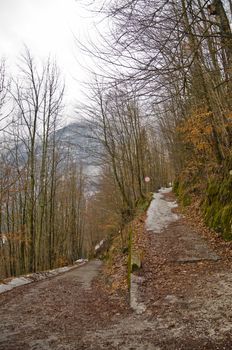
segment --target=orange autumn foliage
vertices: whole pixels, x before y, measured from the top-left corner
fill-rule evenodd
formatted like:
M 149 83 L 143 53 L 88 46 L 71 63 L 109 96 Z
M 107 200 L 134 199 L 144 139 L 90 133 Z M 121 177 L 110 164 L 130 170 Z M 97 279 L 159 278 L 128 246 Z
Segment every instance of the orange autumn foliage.
M 212 124 L 212 113 L 207 111 L 203 109 L 199 109 L 192 111 L 188 118 L 181 122 L 177 129 L 184 143 L 190 145 L 195 150 L 195 154 L 202 155 L 206 156 L 206 155 L 210 156 L 213 152 L 211 138 L 212 140 L 212 133 L 213 129 Z

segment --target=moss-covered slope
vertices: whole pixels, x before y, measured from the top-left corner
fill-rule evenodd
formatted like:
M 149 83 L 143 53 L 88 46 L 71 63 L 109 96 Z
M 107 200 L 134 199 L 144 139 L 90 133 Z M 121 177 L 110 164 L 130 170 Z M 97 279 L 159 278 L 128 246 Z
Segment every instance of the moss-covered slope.
M 194 179 L 194 181 L 187 182 L 182 180 L 175 181 L 173 188 L 174 192 L 178 195 L 180 204 L 183 206 L 189 205 L 194 195 L 200 196 L 202 213 L 206 225 L 222 235 L 224 239 L 228 240 L 232 239 L 232 175 L 228 163 L 227 166 L 219 172 L 207 179 L 203 178 Z M 201 188 L 201 191 L 196 191 L 196 188 Z

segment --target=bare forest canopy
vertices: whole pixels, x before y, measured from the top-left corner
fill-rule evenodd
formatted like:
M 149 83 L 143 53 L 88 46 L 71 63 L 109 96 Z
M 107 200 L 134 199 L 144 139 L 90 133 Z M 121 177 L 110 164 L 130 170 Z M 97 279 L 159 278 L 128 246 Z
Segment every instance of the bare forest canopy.
M 143 104 L 143 110 L 152 117 L 146 128 L 147 133 L 153 127 L 156 131 L 156 139 L 168 157 L 171 177 L 175 180 L 174 188 L 184 206 L 195 200 L 199 202 L 207 224 L 228 239 L 232 239 L 232 39 L 232 2 L 228 0 L 181 0 L 177 1 L 163 0 L 159 1 L 153 0 L 116 0 L 103 3 L 100 11 L 105 13 L 110 24 L 108 35 L 102 36 L 101 46 L 91 43 L 81 48 L 105 64 L 101 76 L 95 87 L 95 93 L 98 97 L 103 121 L 108 125 L 109 115 L 117 115 L 117 112 L 111 113 L 113 104 L 118 107 L 127 99 L 134 107 Z
M 1 139 L 0 202 L 0 278 L 48 269 L 72 263 L 79 258 L 94 255 L 94 247 L 101 240 L 111 236 L 132 216 L 140 200 L 145 200 L 147 192 L 155 186 L 159 186 L 157 179 L 160 173 L 166 179 L 167 170 L 166 153 L 156 142 L 152 131 L 147 131 L 142 119 L 142 114 L 135 102 L 130 104 L 126 99 L 119 104 L 113 102 L 108 106 L 106 115 L 99 110 L 100 94 L 96 99 L 93 114 L 90 105 L 82 111 L 83 118 L 74 123 L 61 127 L 64 105 L 64 85 L 56 63 L 49 59 L 43 64 L 39 63 L 26 47 L 19 61 L 19 73 L 17 77 L 9 77 L 5 62 L 1 62 L 0 77 Z M 151 180 L 150 184 L 146 184 L 144 180 L 145 176 L 150 176 Z
M 83 228 L 82 214 L 85 208 L 84 187 L 84 177 L 81 167 L 77 167 L 68 149 L 61 146 L 57 135 L 63 104 L 64 85 L 55 62 L 48 60 L 44 65 L 38 65 L 27 48 L 21 57 L 19 75 L 8 79 L 4 61 L 2 61 L 0 72 L 0 80 L 1 122 L 2 128 L 0 132 L 1 141 L 0 196 L 0 277 L 22 274 L 27 272 L 46 269 L 74 261 L 82 252 Z
M 184 206 L 196 199 L 200 204 L 206 223 L 228 239 L 232 237 L 231 227 L 232 209 L 232 39 L 231 25 L 232 11 L 232 1 L 206 0 L 153 1 L 145 0 L 118 1 L 103 2 L 100 11 L 107 19 L 109 33 L 102 35 L 100 44 L 78 45 L 97 62 L 100 70 L 89 86 L 89 99 L 78 111 L 83 120 L 79 123 L 60 129 L 60 121 L 63 116 L 63 103 L 64 87 L 57 65 L 50 60 L 40 66 L 27 48 L 21 58 L 19 76 L 9 78 L 3 60 L 0 67 L 1 149 L 0 204 L 0 277 L 51 268 L 72 262 L 84 255 L 92 256 L 95 246 L 101 239 L 108 239 L 121 230 L 123 226 L 146 201 L 148 193 L 174 180 L 174 188 Z M 150 182 L 145 181 L 146 176 L 150 178 Z

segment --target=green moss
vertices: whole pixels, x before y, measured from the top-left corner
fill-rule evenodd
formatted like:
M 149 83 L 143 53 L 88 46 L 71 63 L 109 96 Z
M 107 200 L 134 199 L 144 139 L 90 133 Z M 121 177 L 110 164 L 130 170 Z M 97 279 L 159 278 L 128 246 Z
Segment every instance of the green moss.
M 178 196 L 179 194 L 179 182 L 180 181 L 176 180 L 173 182 L 173 186 L 172 189 L 174 193 Z
M 128 288 L 130 291 L 131 279 L 131 268 L 132 252 L 132 229 L 130 226 L 128 233 L 128 261 L 127 272 Z
M 223 182 L 221 184 L 219 191 L 219 197 L 220 201 L 226 204 L 232 200 L 232 177 L 230 174 L 229 176 L 225 178 Z
M 181 180 L 176 180 L 173 185 L 173 190 L 178 196 L 180 205 L 187 206 L 191 203 L 192 194 L 200 196 L 202 198 L 201 203 L 203 214 L 206 225 L 222 235 L 225 240 L 232 240 L 232 177 L 229 173 L 232 167 L 232 163 L 230 159 L 229 165 L 215 172 L 215 175 L 209 179 L 205 176 L 201 176 L 201 174 L 197 174 L 197 178 L 195 175 L 191 177 L 185 177 Z
M 207 197 L 211 202 L 215 200 L 214 199 L 218 196 L 220 190 L 220 186 L 217 181 L 213 180 L 214 181 L 210 181 L 207 187 L 206 193 Z
M 181 198 L 181 200 L 183 207 L 185 207 L 191 204 L 191 198 L 189 194 L 188 193 L 184 193 Z
M 221 219 L 223 230 L 223 235 L 224 239 L 229 240 L 231 240 L 232 238 L 232 203 L 227 205 L 221 210 Z
M 148 193 L 145 198 L 141 198 L 137 201 L 136 206 L 136 214 L 138 214 L 145 211 L 149 206 L 152 199 L 153 193 Z
M 183 184 L 178 181 L 175 181 L 173 187 L 173 192 L 178 196 L 180 205 L 184 207 L 185 207 L 191 204 L 191 196 L 189 192 L 189 186 L 183 183 Z
M 227 173 L 224 178 L 215 178 L 210 180 L 207 187 L 205 195 L 205 199 L 202 205 L 203 212 L 206 224 L 217 232 L 221 233 L 222 237 L 227 240 L 232 240 L 232 232 L 231 228 L 232 224 L 232 177 Z
M 141 256 L 142 254 L 138 251 L 132 253 L 131 262 L 131 271 L 132 273 L 136 271 L 141 269 L 142 265 L 142 260 Z

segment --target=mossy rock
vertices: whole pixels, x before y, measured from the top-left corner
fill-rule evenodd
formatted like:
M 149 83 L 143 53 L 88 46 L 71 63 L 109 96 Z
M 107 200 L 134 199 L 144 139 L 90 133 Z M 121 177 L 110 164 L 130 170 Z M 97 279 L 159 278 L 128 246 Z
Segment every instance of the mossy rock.
M 173 183 L 172 189 L 174 193 L 178 196 L 179 192 L 179 181 L 177 180 L 176 179 Z
M 184 207 L 189 206 L 191 203 L 191 197 L 189 193 L 185 190 L 180 187 L 179 192 L 179 200 L 180 204 Z
M 185 193 L 182 198 L 182 202 L 181 200 L 183 206 L 185 207 L 190 205 L 191 203 L 191 198 L 189 194 Z
M 224 239 L 228 240 L 232 240 L 232 233 L 231 229 L 232 221 L 232 178 L 228 175 L 222 179 L 220 178 L 211 180 L 208 185 L 206 191 L 206 197 L 202 207 L 205 219 L 206 224 L 217 232 L 221 233 Z
M 146 194 L 146 197 L 141 198 L 137 200 L 136 204 L 137 214 L 141 212 L 143 212 L 148 208 L 153 197 L 153 193 L 151 192 L 150 192 Z
M 232 238 L 232 203 L 223 208 L 221 212 L 221 220 L 223 228 L 223 238 L 227 240 L 231 240 Z
M 232 168 L 232 157 L 229 157 L 224 164 L 224 168 L 217 168 L 211 178 L 207 180 L 206 173 L 196 172 L 189 172 L 181 174 L 179 178 L 173 183 L 173 190 L 178 196 L 180 205 L 185 207 L 191 204 L 192 194 L 200 194 L 201 200 L 201 207 L 206 225 L 222 235 L 225 240 L 232 240 L 232 175 L 230 175 L 230 171 Z
M 207 187 L 207 192 L 208 196 L 213 197 L 213 196 L 217 196 L 220 190 L 220 184 L 218 183 L 214 180 L 215 181 L 210 182 Z
M 174 193 L 178 196 L 180 205 L 181 205 L 184 207 L 185 207 L 191 204 L 191 196 L 190 194 L 191 190 L 191 186 L 188 185 L 190 184 L 183 182 L 183 183 L 178 180 L 175 180 L 173 184 L 173 188 L 172 189 Z
M 140 269 L 141 269 L 142 265 L 142 263 L 141 256 L 138 254 L 132 253 L 131 260 L 131 271 L 132 273 Z

